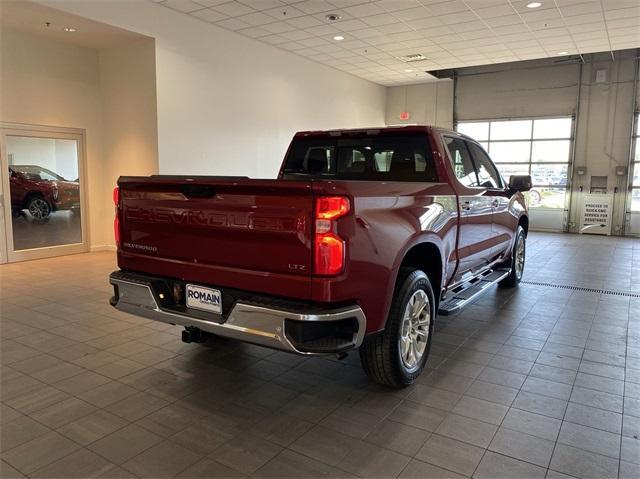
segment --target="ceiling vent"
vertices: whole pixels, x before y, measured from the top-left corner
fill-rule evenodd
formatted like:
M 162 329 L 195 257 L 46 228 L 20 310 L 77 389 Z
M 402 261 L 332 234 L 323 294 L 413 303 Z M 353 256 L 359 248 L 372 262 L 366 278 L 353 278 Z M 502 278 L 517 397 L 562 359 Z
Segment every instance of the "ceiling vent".
M 399 58 L 403 61 L 408 63 L 415 62 L 425 61 L 429 59 L 428 58 L 422 54 L 409 54 L 411 55 L 402 56 Z

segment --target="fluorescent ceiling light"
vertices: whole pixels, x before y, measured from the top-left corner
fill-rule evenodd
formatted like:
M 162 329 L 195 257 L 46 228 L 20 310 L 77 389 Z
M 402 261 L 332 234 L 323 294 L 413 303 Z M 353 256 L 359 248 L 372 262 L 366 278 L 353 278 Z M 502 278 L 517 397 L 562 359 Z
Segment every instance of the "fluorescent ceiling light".
M 561 51 L 556 54 L 558 55 L 567 55 L 570 53 L 567 51 Z
M 72 27 L 65 27 L 64 26 L 63 31 L 72 33 L 77 31 L 76 28 Z
M 411 69 L 405 69 L 404 72 L 407 73 L 413 72 L 413 70 Z
M 526 5 L 526 7 L 532 9 L 538 8 L 543 5 L 542 4 L 541 2 L 531 2 Z
M 337 35 L 332 38 L 336 41 L 340 41 L 344 40 L 344 36 L 340 35 Z

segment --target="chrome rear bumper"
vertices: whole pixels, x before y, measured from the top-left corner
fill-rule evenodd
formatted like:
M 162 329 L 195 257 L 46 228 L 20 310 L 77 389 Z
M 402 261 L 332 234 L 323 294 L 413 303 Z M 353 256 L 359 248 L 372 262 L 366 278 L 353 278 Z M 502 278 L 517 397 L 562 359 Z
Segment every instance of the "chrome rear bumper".
M 126 278 L 121 272 L 114 272 L 110 277 L 110 282 L 114 287 L 115 294 L 110 304 L 121 311 L 161 322 L 195 328 L 217 335 L 299 354 L 328 354 L 357 348 L 361 345 L 365 335 L 366 321 L 363 311 L 358 305 L 339 309 L 310 313 L 304 313 L 262 306 L 240 301 L 236 302 L 224 321 L 217 315 L 212 315 L 211 321 L 172 311 L 162 307 L 150 283 L 146 281 L 137 281 Z M 358 323 L 351 339 L 336 345 L 335 351 L 328 349 L 320 351 L 307 348 L 300 344 L 295 344 L 286 328 L 295 329 L 292 322 L 300 322 L 301 325 L 322 322 L 333 323 L 341 320 L 354 320 Z

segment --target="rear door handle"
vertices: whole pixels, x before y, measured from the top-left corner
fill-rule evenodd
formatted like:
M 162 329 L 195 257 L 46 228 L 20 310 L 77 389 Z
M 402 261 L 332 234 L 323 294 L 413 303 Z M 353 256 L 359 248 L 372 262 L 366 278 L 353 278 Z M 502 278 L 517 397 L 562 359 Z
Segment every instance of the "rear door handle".
M 498 207 L 499 205 L 499 201 L 498 199 L 494 199 L 491 204 L 492 207 Z
M 472 206 L 470 201 L 465 201 L 460 204 L 461 209 L 468 211 L 471 210 Z

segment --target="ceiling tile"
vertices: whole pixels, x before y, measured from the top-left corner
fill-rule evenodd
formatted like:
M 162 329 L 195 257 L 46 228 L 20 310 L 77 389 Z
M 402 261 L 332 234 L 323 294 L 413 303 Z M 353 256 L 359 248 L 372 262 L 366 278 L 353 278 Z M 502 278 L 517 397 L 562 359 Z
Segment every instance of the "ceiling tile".
M 305 28 L 306 31 L 314 35 L 321 36 L 334 34 L 340 31 L 332 25 L 320 25 L 318 26 Z
M 193 0 L 194 2 L 199 4 L 205 7 L 209 7 L 225 3 L 226 3 L 230 0 Z
M 626 8 L 613 10 L 605 11 L 605 18 L 607 21 L 612 20 L 626 18 L 634 18 L 632 17 L 638 18 L 640 15 L 640 7 L 636 7 L 634 8 Z
M 272 33 L 282 33 L 295 30 L 297 28 L 283 21 L 271 23 L 262 26 L 262 28 Z
M 624 8 L 631 8 L 640 9 L 640 5 L 638 4 L 637 0 L 606 0 L 602 2 L 602 6 L 606 12 L 606 10 L 614 10 Z
M 323 22 L 309 15 L 305 16 L 299 17 L 293 19 L 287 20 L 287 23 L 297 28 L 303 29 L 305 28 L 317 26 L 324 26 Z
M 206 7 L 191 0 L 165 0 L 164 5 L 170 8 L 184 13 L 188 13 L 205 8 Z
M 420 2 L 416 0 L 381 0 L 375 3 L 385 10 L 389 12 L 394 12 L 404 10 L 421 6 Z
M 293 30 L 295 31 L 285 32 L 281 33 L 280 35 L 287 39 L 296 41 L 311 38 L 315 35 L 313 35 L 303 30 Z
M 261 41 L 264 41 L 270 44 L 275 45 L 288 42 L 290 40 L 280 35 L 270 35 L 261 38 Z
M 233 31 L 245 28 L 250 27 L 250 25 L 237 19 L 233 18 L 228 18 L 228 19 L 217 22 L 216 25 L 226 28 Z
M 397 19 L 387 12 L 383 14 L 364 17 L 363 16 L 362 21 L 368 25 L 373 26 L 377 26 L 386 25 L 397 22 Z
M 216 11 L 209 8 L 204 9 L 200 10 L 190 13 L 194 16 L 208 22 L 216 22 L 227 18 L 227 16 L 221 13 Z
M 356 19 L 346 20 L 338 22 L 332 24 L 338 29 L 344 32 L 348 32 L 356 30 L 365 29 L 369 27 L 368 25 L 361 21 Z
M 280 8 L 284 6 L 286 2 L 284 2 L 277 0 L 238 0 L 243 4 L 257 10 L 261 11 L 274 8 Z M 219 3 L 223 3 L 219 0 L 194 0 L 201 3 L 203 1 L 210 1 Z
M 300 17 L 306 14 L 292 6 L 286 5 L 285 6 L 268 9 L 263 12 L 273 17 L 278 20 L 287 20 L 293 18 Z
M 296 8 L 297 8 L 307 14 L 311 14 L 323 12 L 328 12 L 334 10 L 336 7 L 327 1 L 325 0 L 306 0 L 295 4 Z
M 500 5 L 488 7 L 481 7 L 479 8 L 475 5 L 482 5 L 482 3 L 469 2 L 469 5 L 474 12 L 482 18 L 491 18 L 508 15 L 514 15 L 514 9 L 507 3 Z
M 259 38 L 271 35 L 271 33 L 259 27 L 252 27 L 250 28 L 238 30 L 238 32 L 251 38 Z
M 385 13 L 385 10 L 379 6 L 373 3 L 363 3 L 363 4 L 342 8 L 351 15 L 358 18 L 362 18 L 367 16 L 371 16 Z
M 250 13 L 255 10 L 237 1 L 233 1 L 211 7 L 215 10 L 231 17 L 238 16 Z
M 258 26 L 274 22 L 274 19 L 270 16 L 260 12 L 254 12 L 249 14 L 238 17 L 238 19 L 247 23 L 251 25 Z
M 412 8 L 412 9 L 393 12 L 393 16 L 398 19 L 404 21 L 411 21 L 418 20 L 422 18 L 433 17 L 434 15 L 425 8 L 421 6 L 422 7 Z
M 306 39 L 300 40 L 297 41 L 301 44 L 308 47 L 315 47 L 328 44 L 330 43 L 326 40 L 318 37 L 314 37 Z

